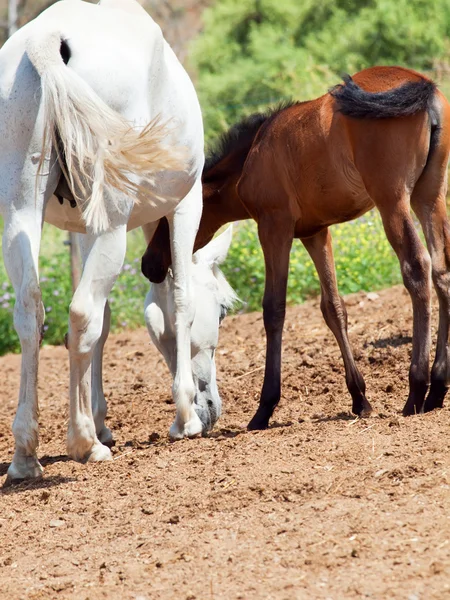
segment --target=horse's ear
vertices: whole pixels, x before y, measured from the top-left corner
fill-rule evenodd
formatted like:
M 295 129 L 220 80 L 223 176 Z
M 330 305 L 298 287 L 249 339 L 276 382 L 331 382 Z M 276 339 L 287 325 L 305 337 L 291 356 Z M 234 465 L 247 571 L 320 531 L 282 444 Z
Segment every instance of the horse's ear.
M 232 239 L 233 226 L 231 224 L 225 231 L 215 238 L 204 247 L 196 252 L 193 257 L 194 262 L 197 263 L 204 262 L 211 266 L 221 264 L 226 258 Z

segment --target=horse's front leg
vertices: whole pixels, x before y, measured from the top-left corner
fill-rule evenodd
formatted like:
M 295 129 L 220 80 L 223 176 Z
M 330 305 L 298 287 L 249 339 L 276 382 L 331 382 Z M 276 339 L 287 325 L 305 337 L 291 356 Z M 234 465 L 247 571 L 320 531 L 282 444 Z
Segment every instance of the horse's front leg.
M 258 221 L 258 232 L 265 259 L 265 289 L 263 301 L 263 316 L 267 342 L 266 357 L 264 379 L 258 410 L 248 425 L 248 430 L 258 430 L 267 428 L 269 421 L 280 399 L 281 391 L 281 371 L 282 337 L 286 308 L 286 294 L 288 277 L 290 253 L 294 234 L 294 222 L 289 215 L 277 214 L 264 217 Z
M 36 200 L 32 199 L 32 208 L 28 207 L 13 211 L 6 216 L 3 238 L 3 252 L 5 265 L 16 295 L 14 314 L 14 325 L 20 340 L 22 353 L 20 386 L 18 406 L 12 429 L 15 440 L 15 453 L 8 471 L 7 481 L 39 477 L 43 470 L 37 458 L 36 452 L 38 447 L 38 405 L 37 386 L 39 350 L 44 320 L 44 311 L 39 283 L 38 262 L 42 222 L 42 210 L 38 209 Z
M 170 438 L 174 440 L 197 435 L 203 431 L 204 427 L 194 408 L 194 403 L 196 391 L 192 375 L 191 356 L 191 327 L 195 313 L 191 282 L 191 268 L 193 248 L 201 214 L 202 204 L 202 194 L 201 181 L 199 179 L 189 193 L 180 203 L 169 218 L 171 240 L 172 262 L 174 280 L 174 293 L 176 345 L 176 368 L 172 391 L 177 410 L 175 420 L 170 429 Z
M 82 251 L 85 259 L 81 281 L 74 295 L 70 308 L 68 345 L 70 362 L 70 412 L 67 445 L 69 456 L 80 461 L 92 461 L 107 460 L 111 458 L 111 452 L 97 437 L 91 402 L 91 365 L 96 346 L 104 331 L 104 317 L 106 301 L 123 264 L 126 248 L 126 225 L 122 224 L 113 230 L 97 237 L 87 234 L 83 239 Z

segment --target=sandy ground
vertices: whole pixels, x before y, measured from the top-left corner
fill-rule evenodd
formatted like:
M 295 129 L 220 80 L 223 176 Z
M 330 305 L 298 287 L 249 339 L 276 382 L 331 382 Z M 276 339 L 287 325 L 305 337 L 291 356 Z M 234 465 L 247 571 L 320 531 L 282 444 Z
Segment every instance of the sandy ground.
M 106 348 L 105 385 L 110 408 L 108 423 L 115 435 L 114 462 L 82 466 L 66 459 L 68 360 L 64 347 L 45 347 L 41 352 L 40 389 L 41 455 L 45 479 L 0 491 L 0 597 L 39 599 L 238 599 L 267 598 L 286 599 L 396 598 L 420 600 L 450 597 L 450 503 L 449 408 L 405 420 L 399 413 L 405 401 L 412 318 L 408 296 L 399 286 L 371 301 L 362 293 L 348 298 L 351 338 L 375 411 L 371 419 L 355 420 L 349 413 L 351 402 L 345 387 L 342 364 L 336 343 L 322 321 L 317 300 L 289 310 L 285 330 L 283 398 L 269 431 L 246 433 L 245 426 L 256 408 L 263 373 L 264 341 L 262 318 L 258 313 L 226 318 L 222 328 L 218 358 L 218 380 L 226 411 L 210 437 L 169 444 L 166 433 L 174 415 L 168 371 L 143 330 L 112 336 Z M 20 356 L 1 357 L 0 479 L 4 482 L 14 443 L 10 431 L 17 398 Z

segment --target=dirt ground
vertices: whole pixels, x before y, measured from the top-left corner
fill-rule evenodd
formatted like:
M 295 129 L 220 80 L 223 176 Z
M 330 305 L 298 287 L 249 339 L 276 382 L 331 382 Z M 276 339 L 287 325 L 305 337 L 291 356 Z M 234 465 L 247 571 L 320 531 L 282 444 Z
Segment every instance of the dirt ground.
M 0 598 L 42 599 L 241 599 L 264 598 L 287 599 L 398 598 L 416 600 L 450 598 L 450 409 L 406 419 L 400 415 L 406 392 L 411 329 L 411 311 L 408 295 L 399 287 L 381 292 L 374 301 L 359 293 L 348 298 L 350 333 L 359 365 L 366 378 L 369 398 L 375 409 L 371 419 L 355 420 L 349 412 L 351 402 L 345 387 L 342 364 L 336 343 L 322 321 L 317 300 L 288 310 L 285 332 L 283 396 L 269 431 L 246 433 L 245 426 L 255 410 L 262 380 L 265 341 L 260 313 L 225 318 L 217 355 L 219 387 L 224 401 L 224 414 L 210 437 L 169 444 L 167 432 L 174 415 L 168 371 L 143 330 L 111 336 L 106 351 L 105 386 L 109 403 L 109 424 L 115 435 L 114 462 L 86 466 L 66 460 L 65 447 L 67 416 L 68 359 L 64 347 L 46 347 L 42 350 L 40 375 L 41 437 L 40 455 L 46 473 L 43 480 L 0 490 Z M 17 402 L 20 356 L 1 357 L 0 477 L 4 482 L 13 447 L 10 427 Z

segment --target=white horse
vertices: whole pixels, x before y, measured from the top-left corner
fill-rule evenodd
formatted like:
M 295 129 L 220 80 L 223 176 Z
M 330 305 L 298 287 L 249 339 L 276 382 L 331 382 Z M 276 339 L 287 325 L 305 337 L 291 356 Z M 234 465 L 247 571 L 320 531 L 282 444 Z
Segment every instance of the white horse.
M 203 248 L 195 253 L 193 257 L 192 280 L 195 314 L 191 330 L 191 361 L 196 393 L 194 404 L 195 409 L 202 422 L 204 434 L 211 430 L 221 414 L 221 401 L 216 382 L 215 352 L 218 342 L 218 333 L 219 327 L 228 310 L 237 301 L 237 296 L 219 269 L 219 265 L 225 260 L 232 239 L 232 225 Z M 174 315 L 174 279 L 170 272 L 162 284 L 153 284 L 145 300 L 145 320 L 152 340 L 165 359 L 171 373 L 175 377 L 177 366 L 176 339 L 176 325 Z
M 0 209 L 4 217 L 3 249 L 5 264 L 16 293 L 14 321 L 23 351 L 18 409 L 13 425 L 15 453 L 7 474 L 10 480 L 41 476 L 42 470 L 36 454 L 38 443 L 38 409 L 37 386 L 39 347 L 44 315 L 38 276 L 38 258 L 43 220 L 70 231 L 86 232 L 83 238 L 84 266 L 81 281 L 70 305 L 68 345 L 70 365 L 70 413 L 67 443 L 69 457 L 82 461 L 108 460 L 112 454 L 97 435 L 91 404 L 91 361 L 103 329 L 106 300 L 124 261 L 127 230 L 143 224 L 149 239 L 159 218 L 169 216 L 172 244 L 177 367 L 172 390 L 178 413 L 169 433 L 175 438 L 200 434 L 203 424 L 194 409 L 195 388 L 190 361 L 190 328 L 193 316 L 190 282 L 192 248 L 202 209 L 201 174 L 204 159 L 202 121 L 198 100 L 190 79 L 163 38 L 161 30 L 135 0 L 103 0 L 100 6 L 76 0 L 65 0 L 55 4 L 12 36 L 0 51 Z M 61 207 L 56 196 L 70 198 Z

